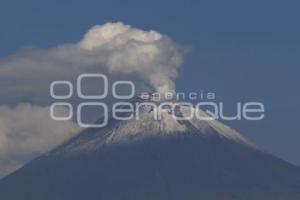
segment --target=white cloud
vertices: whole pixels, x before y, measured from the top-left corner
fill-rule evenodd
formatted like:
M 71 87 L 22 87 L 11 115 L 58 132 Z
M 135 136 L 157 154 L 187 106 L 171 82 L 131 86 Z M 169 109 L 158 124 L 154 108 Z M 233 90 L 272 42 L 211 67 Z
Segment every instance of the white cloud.
M 62 44 L 56 47 L 48 49 L 30 48 L 23 49 L 10 57 L 5 59 L 0 62 L 0 95 L 8 101 L 18 101 L 22 100 L 38 102 L 46 102 L 49 97 L 49 85 L 54 80 L 68 79 L 74 80 L 79 74 L 93 72 L 107 73 L 112 77 L 126 79 L 134 78 L 139 80 L 143 80 L 146 84 L 154 87 L 157 91 L 162 92 L 175 89 L 174 81 L 177 75 L 177 71 L 182 62 L 182 53 L 177 45 L 166 36 L 154 31 L 146 31 L 134 28 L 119 22 L 117 23 L 109 23 L 99 26 L 95 26 L 90 29 L 79 42 L 72 44 Z
M 36 106 L 29 104 L 20 104 L 15 107 L 0 106 L 0 177 L 5 175 L 13 171 L 35 157 L 45 153 L 73 136 L 81 130 L 76 124 L 71 121 L 65 121 L 61 122 L 52 120 L 49 114 L 49 107 Z M 66 115 L 67 110 L 61 107 L 55 111 L 60 115 Z

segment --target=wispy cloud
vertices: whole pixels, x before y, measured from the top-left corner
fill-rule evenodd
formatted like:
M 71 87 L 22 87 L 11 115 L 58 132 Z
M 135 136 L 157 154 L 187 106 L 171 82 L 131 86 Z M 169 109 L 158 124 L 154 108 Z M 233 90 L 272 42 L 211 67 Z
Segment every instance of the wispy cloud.
M 44 153 L 50 150 L 76 134 L 81 130 L 73 121 L 65 121 L 63 122 L 51 120 L 48 107 L 35 106 L 30 104 L 20 104 L 15 107 L 0 106 L 0 177 L 5 175 L 15 170 L 31 159 Z M 68 111 L 62 107 L 61 107 L 56 110 L 57 114 L 64 115 Z
M 78 74 L 92 72 L 97 72 L 106 73 L 112 77 L 118 77 L 126 75 L 128 79 L 133 78 L 143 81 L 160 92 L 168 90 L 173 90 L 175 87 L 174 81 L 177 75 L 177 71 L 182 62 L 182 53 L 181 48 L 166 36 L 154 31 L 144 31 L 119 22 L 117 23 L 109 23 L 92 27 L 83 37 L 79 42 L 72 44 L 62 44 L 56 47 L 48 49 L 42 49 L 33 47 L 22 49 L 17 53 L 5 59 L 0 62 L 0 94 L 3 98 L 2 101 L 23 101 L 46 102 L 49 97 L 48 89 L 51 81 L 55 80 L 66 79 L 74 80 Z

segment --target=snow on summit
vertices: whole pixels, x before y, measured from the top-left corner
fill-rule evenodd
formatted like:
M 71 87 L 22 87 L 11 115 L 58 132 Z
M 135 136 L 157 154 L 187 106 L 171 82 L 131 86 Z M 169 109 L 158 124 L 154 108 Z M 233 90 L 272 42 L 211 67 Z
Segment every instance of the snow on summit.
M 162 109 L 148 105 L 144 105 L 139 108 L 138 117 L 134 117 L 130 120 L 122 121 L 111 119 L 107 127 L 101 128 L 99 130 L 91 129 L 87 129 L 80 134 L 75 138 L 62 146 L 64 151 L 78 152 L 95 150 L 103 146 L 134 142 L 145 139 L 183 135 L 198 134 L 203 136 L 216 135 L 221 138 L 228 139 L 254 148 L 258 148 L 239 134 L 239 133 L 225 125 L 215 120 L 200 120 L 195 117 L 191 117 L 190 112 L 198 112 L 198 116 L 205 118 L 209 118 L 208 114 L 201 110 L 195 110 L 195 108 L 181 105 L 176 107 L 176 115 L 179 118 L 174 117 L 170 110 L 166 108 Z M 158 112 L 159 119 L 154 117 Z

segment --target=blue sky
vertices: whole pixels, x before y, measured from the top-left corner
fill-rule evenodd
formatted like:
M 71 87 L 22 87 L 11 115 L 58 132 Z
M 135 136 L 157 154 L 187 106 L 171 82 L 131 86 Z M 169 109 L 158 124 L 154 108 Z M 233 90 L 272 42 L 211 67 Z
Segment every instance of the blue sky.
M 299 10 L 300 2 L 295 0 L 285 1 L 250 1 L 246 2 L 238 1 L 184 1 L 180 3 L 172 1 L 81 1 L 36 1 L 30 0 L 26 1 L 2 0 L 0 4 L 0 58 L 5 58 L 24 46 L 36 46 L 44 48 L 53 47 L 59 44 L 77 42 L 88 29 L 94 25 L 101 24 L 111 21 L 121 21 L 134 27 L 147 30 L 154 29 L 169 36 L 176 42 L 190 47 L 190 51 L 186 56 L 177 81 L 177 89 L 183 91 L 215 91 L 218 100 L 223 101 L 228 104 L 229 110 L 233 110 L 233 102 L 240 101 L 262 101 L 266 107 L 266 118 L 260 122 L 238 121 L 226 122 L 260 146 L 272 153 L 290 162 L 300 166 L 300 135 L 298 126 L 300 110 L 299 106 L 300 98 L 299 90 L 300 80 L 299 76 L 300 72 L 300 28 L 299 24 L 300 14 Z

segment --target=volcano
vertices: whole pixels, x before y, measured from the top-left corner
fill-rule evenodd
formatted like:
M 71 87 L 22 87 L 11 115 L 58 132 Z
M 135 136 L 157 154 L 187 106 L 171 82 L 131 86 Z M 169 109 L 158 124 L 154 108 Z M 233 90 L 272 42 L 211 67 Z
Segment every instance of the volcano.
M 150 106 L 145 106 L 140 113 L 139 120 L 133 119 L 122 121 L 111 119 L 106 127 L 101 129 L 87 128 L 78 135 L 52 151 L 32 161 L 14 173 L 0 180 L 0 199 L 7 200 L 135 200 L 202 200 L 300 200 L 300 169 L 262 150 L 229 127 L 215 120 L 199 120 L 195 118 L 184 120 L 174 119 L 168 109 L 163 110 L 161 120 L 153 120 L 154 109 Z M 177 115 L 184 117 L 188 116 L 189 108 L 185 106 L 180 106 L 176 108 Z M 205 112 L 198 110 L 199 114 L 204 117 L 208 116 Z

